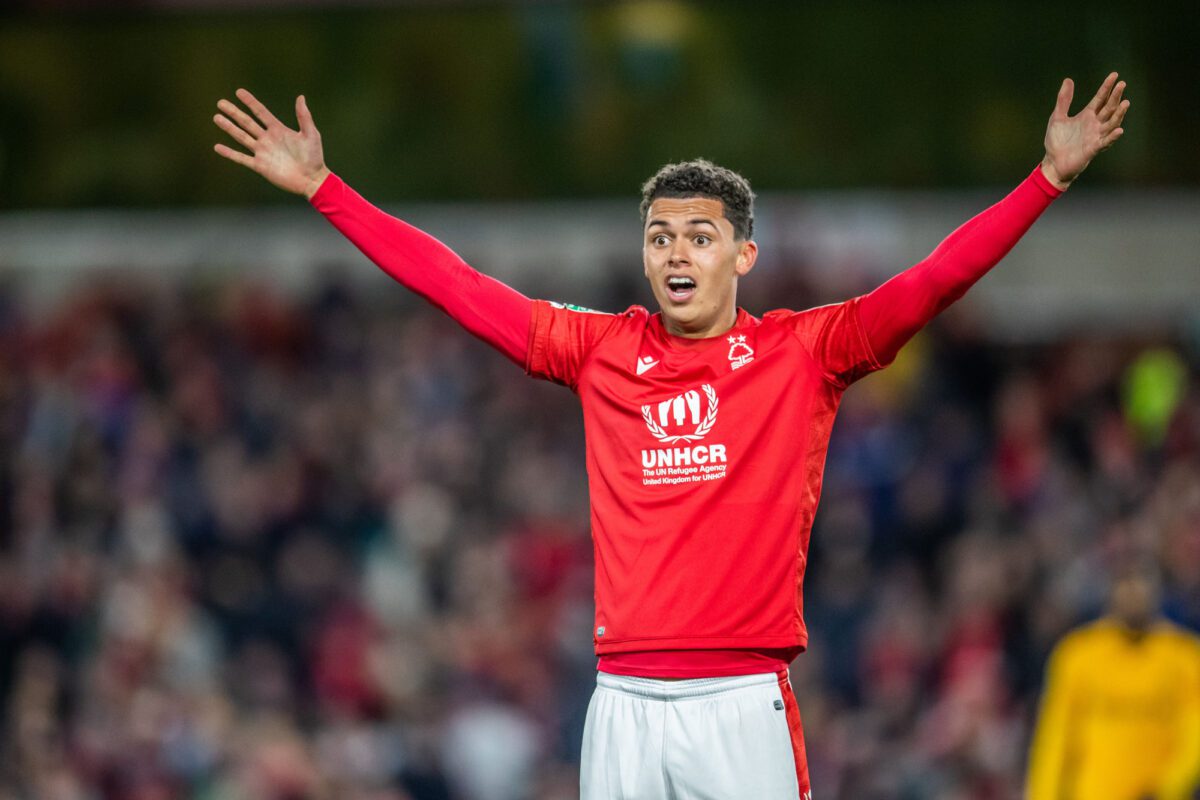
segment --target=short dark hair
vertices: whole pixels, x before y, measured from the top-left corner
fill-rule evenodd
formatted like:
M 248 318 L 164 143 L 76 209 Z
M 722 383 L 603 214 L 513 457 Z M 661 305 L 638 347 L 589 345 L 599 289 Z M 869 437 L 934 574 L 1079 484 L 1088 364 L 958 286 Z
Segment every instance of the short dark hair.
M 753 204 L 755 196 L 748 181 L 738 173 L 716 165 L 704 158 L 665 165 L 643 185 L 640 209 L 642 222 L 644 227 L 651 202 L 660 197 L 672 198 L 703 197 L 721 201 L 725 217 L 732 223 L 736 238 L 743 240 L 749 240 L 753 233 Z

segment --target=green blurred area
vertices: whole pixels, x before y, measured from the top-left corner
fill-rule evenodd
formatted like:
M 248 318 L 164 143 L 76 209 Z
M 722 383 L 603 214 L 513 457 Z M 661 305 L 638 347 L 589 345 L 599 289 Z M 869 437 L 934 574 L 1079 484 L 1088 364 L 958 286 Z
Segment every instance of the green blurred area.
M 1200 184 L 1200 19 L 1193 4 L 1044 4 L 988 1 L 967 3 L 695 4 L 668 2 L 194 12 L 15 14 L 0 16 L 0 208 L 223 205 L 282 201 L 277 190 L 216 156 L 210 147 L 225 136 L 210 121 L 217 99 L 244 85 L 289 121 L 295 95 L 304 92 L 325 140 L 328 163 L 377 201 L 630 195 L 661 162 L 703 155 L 745 172 L 759 190 L 873 186 L 938 187 L 1011 183 L 1034 165 L 1059 81 L 1068 74 L 1077 80 L 1076 109 L 1112 68 L 1128 79 L 1133 106 L 1125 139 L 1088 172 L 1089 185 Z

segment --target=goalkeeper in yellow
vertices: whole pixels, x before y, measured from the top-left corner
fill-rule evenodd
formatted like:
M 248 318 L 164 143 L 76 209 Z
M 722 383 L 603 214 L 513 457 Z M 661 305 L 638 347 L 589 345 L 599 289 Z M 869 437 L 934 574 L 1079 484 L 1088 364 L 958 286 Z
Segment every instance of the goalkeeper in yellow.
M 1200 638 L 1158 617 L 1158 584 L 1148 570 L 1140 567 L 1121 576 L 1113 586 L 1108 615 L 1065 636 L 1052 653 L 1031 751 L 1025 798 L 1029 800 L 1192 800 L 1200 783 Z

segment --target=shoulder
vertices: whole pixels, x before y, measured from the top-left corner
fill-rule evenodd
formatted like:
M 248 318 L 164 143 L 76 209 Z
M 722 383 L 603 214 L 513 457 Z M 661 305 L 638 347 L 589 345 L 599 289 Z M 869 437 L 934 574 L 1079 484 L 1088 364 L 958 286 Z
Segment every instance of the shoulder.
M 526 370 L 531 375 L 552 380 L 576 389 L 581 371 L 597 348 L 612 342 L 622 342 L 641 335 L 650 316 L 643 307 L 634 306 L 621 313 L 604 312 L 577 305 L 537 299 L 533 304 L 526 363 Z
M 1060 658 L 1069 660 L 1082 652 L 1089 651 L 1097 647 L 1102 646 L 1116 635 L 1116 630 L 1112 623 L 1102 618 L 1076 627 L 1064 635 L 1053 650 Z
M 782 329 L 799 338 L 803 323 L 801 315 L 806 312 L 787 309 L 773 309 L 762 314 L 760 321 L 761 326 L 769 328 L 774 327 Z
M 761 319 L 763 323 L 786 324 L 803 312 L 787 309 L 774 309 L 766 312 L 762 315 Z
M 540 300 L 539 302 L 544 304 L 552 309 L 560 311 L 567 311 L 582 314 L 588 314 L 606 316 L 620 316 L 616 314 L 571 303 L 549 300 Z M 619 315 L 621 316 L 638 307 L 635 306 Z
M 621 312 L 609 312 L 595 309 L 575 304 L 549 300 L 536 300 L 535 303 L 548 311 L 592 316 L 600 318 L 621 319 L 647 319 L 651 316 L 649 312 L 644 306 L 634 305 Z
M 644 326 L 650 318 L 649 312 L 642 306 L 631 306 L 622 312 L 615 313 L 598 310 L 574 304 L 548 300 L 536 300 L 532 303 L 535 322 L 548 323 L 552 321 L 571 327 L 600 331 L 607 331 L 615 328 Z
M 849 319 L 856 315 L 859 297 L 843 301 L 817 306 L 801 310 L 777 309 L 766 312 L 763 316 L 763 321 L 780 325 L 799 333 L 820 328 L 830 323 L 843 319 Z
M 1155 636 L 1171 646 L 1194 656 L 1200 659 L 1200 635 L 1171 621 L 1164 620 L 1155 625 L 1154 631 Z
M 622 312 L 620 316 L 633 320 L 638 320 L 644 323 L 648 323 L 652 316 L 653 316 L 647 308 L 639 305 L 632 305 Z

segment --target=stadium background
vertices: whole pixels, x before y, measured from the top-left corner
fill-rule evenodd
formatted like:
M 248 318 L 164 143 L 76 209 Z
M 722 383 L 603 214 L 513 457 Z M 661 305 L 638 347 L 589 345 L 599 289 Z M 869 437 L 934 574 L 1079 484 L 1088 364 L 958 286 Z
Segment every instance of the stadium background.
M 813 305 L 868 289 L 918 257 L 1033 168 L 1058 81 L 1073 75 L 1082 101 L 1110 68 L 1121 71 L 1134 104 L 1125 139 L 1099 159 L 993 275 L 910 345 L 897 365 L 851 390 L 835 430 L 806 593 L 812 646 L 792 667 L 821 798 L 1016 798 L 1045 655 L 1059 634 L 1100 610 L 1112 569 L 1141 554 L 1158 559 L 1166 577 L 1165 614 L 1200 629 L 1200 231 L 1200 23 L 1187 4 L 781 4 L 351 3 L 176 0 L 140 4 L 22 0 L 0 14 L 0 798 L 552 799 L 573 797 L 579 736 L 594 667 L 589 641 L 591 576 L 580 416 L 565 390 L 536 384 L 379 275 L 310 210 L 212 154 L 214 101 L 245 85 L 280 113 L 305 92 L 336 170 L 373 200 L 413 219 L 526 293 L 613 310 L 650 301 L 638 269 L 637 186 L 662 162 L 701 154 L 745 172 L 759 191 L 764 260 L 739 298 L 749 310 Z

